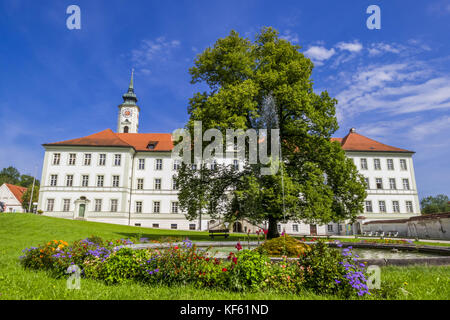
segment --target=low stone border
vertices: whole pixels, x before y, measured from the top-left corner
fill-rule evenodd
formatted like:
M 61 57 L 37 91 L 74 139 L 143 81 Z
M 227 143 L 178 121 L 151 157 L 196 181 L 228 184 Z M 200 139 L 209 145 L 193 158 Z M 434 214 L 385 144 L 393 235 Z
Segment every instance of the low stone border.
M 431 253 L 443 255 L 450 256 L 450 246 L 436 246 L 420 245 L 420 246 L 412 244 L 392 244 L 370 243 L 363 243 L 343 242 L 339 242 L 343 247 L 347 247 L 351 246 L 354 248 L 360 248 L 383 249 L 397 249 L 404 250 L 421 252 L 426 253 Z M 333 247 L 337 247 L 338 242 L 328 242 L 329 246 Z
M 358 262 L 365 262 L 369 265 L 388 266 L 426 265 L 450 265 L 450 247 L 427 246 L 425 245 L 419 246 L 407 244 L 391 244 L 369 243 L 337 242 L 328 242 L 329 247 L 337 247 L 338 243 L 344 248 L 348 247 L 357 248 L 383 249 L 388 250 L 396 249 L 432 253 L 442 255 L 441 257 L 408 258 L 402 259 L 395 258 L 389 259 L 357 259 Z M 157 248 L 167 248 L 175 246 L 183 246 L 186 242 L 177 242 L 173 243 L 148 243 L 128 245 L 126 246 L 134 249 Z M 233 246 L 234 242 L 226 241 L 202 241 L 193 243 L 198 247 L 205 248 L 212 246 L 217 247 L 228 247 Z M 249 242 L 241 242 L 241 244 L 244 249 L 249 245 L 253 247 L 262 243 L 255 241 L 251 241 Z M 269 259 L 273 262 L 278 262 L 284 259 L 280 257 L 272 257 Z M 316 242 L 307 241 L 306 244 L 313 244 Z M 297 258 L 287 258 L 287 260 L 297 260 Z M 225 258 L 217 258 L 220 259 L 227 259 Z

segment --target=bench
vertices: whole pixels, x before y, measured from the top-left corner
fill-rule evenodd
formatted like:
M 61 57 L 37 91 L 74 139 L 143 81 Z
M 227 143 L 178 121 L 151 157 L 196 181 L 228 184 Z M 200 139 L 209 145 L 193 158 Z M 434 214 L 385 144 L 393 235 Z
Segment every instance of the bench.
M 229 230 L 227 229 L 222 229 L 218 230 L 209 230 L 209 235 L 213 240 L 214 238 L 214 236 L 225 236 L 223 237 L 228 238 L 229 234 Z

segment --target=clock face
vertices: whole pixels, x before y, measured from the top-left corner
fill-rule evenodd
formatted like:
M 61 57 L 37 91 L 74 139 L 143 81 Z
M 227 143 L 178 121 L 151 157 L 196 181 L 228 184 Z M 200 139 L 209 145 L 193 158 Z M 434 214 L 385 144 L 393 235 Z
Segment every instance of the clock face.
M 132 115 L 132 110 L 127 108 L 128 109 L 124 109 L 122 112 L 122 116 L 125 118 L 130 118 Z

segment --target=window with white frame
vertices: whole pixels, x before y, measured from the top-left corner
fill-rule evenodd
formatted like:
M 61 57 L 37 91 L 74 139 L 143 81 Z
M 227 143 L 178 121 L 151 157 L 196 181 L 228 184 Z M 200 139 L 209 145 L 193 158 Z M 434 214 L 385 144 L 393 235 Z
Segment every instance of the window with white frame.
M 106 154 L 99 154 L 99 166 L 105 166 L 106 164 Z
M 409 213 L 413 213 L 413 206 L 412 201 L 407 201 L 405 202 L 406 206 L 406 211 Z
M 55 200 L 53 199 L 47 199 L 47 210 L 48 212 L 52 212 L 54 209 L 54 204 Z
M 152 228 L 159 228 L 159 224 L 152 224 Z
M 393 212 L 395 213 L 399 213 L 400 211 L 399 201 L 392 201 Z
M 378 200 L 379 206 L 379 211 L 383 213 L 387 212 L 386 211 L 386 206 L 385 201 L 381 200 L 379 202 Z
M 366 201 L 365 202 L 365 211 L 368 213 L 372 213 L 373 211 L 372 205 L 372 201 L 368 200 Z
M 189 230 L 196 230 L 196 224 L 189 224 Z
M 161 190 L 161 178 L 155 178 L 154 183 L 154 189 L 157 190 Z
M 60 153 L 56 153 L 54 154 L 53 155 L 53 165 L 59 165 L 60 163 L 61 155 Z
M 238 160 L 233 160 L 233 167 L 235 170 L 239 170 L 239 164 Z
M 172 202 L 171 211 L 171 213 L 178 213 L 179 206 L 178 202 Z
M 410 190 L 409 179 L 402 179 L 403 183 L 403 189 L 406 190 Z
M 374 159 L 374 169 L 377 170 L 381 170 L 381 168 L 380 159 Z
M 110 211 L 113 212 L 117 212 L 118 210 L 118 200 L 116 199 L 111 199 L 110 206 Z
M 57 186 L 57 176 L 56 174 L 52 174 L 50 177 L 50 186 Z
M 102 210 L 102 199 L 95 199 L 94 205 L 95 203 L 94 210 L 96 212 L 101 212 Z
M 171 224 L 171 229 L 177 229 L 177 224 Z
M 329 224 L 327 227 L 328 232 L 333 232 L 333 225 Z
M 119 179 L 120 179 L 118 175 L 113 175 L 112 178 L 112 186 L 115 187 L 119 187 L 120 183 L 119 184 Z
M 180 160 L 174 160 L 173 165 L 173 170 L 179 170 L 180 166 Z
M 153 213 L 160 213 L 160 201 L 154 201 L 153 204 Z
M 376 178 L 376 188 L 379 189 L 383 189 L 383 187 L 382 178 Z
M 136 201 L 136 213 L 142 213 L 142 201 Z
M 85 154 L 84 155 L 84 164 L 85 166 L 89 166 L 91 165 L 91 161 L 92 155 L 89 153 Z
M 292 227 L 292 231 L 294 232 L 298 232 L 298 225 L 297 224 L 293 224 Z
M 369 177 L 368 179 L 367 177 L 365 178 L 364 179 L 366 185 L 366 189 L 370 189 Z
M 68 165 L 75 165 L 76 163 L 76 155 L 75 153 L 71 153 L 69 154 Z
M 389 178 L 389 181 L 390 189 L 395 190 L 396 188 L 396 182 L 395 178 Z
M 407 170 L 407 164 L 406 159 L 400 159 L 400 166 L 401 170 Z
M 114 157 L 114 166 L 120 166 L 121 164 L 121 154 L 115 154 Z
M 104 185 L 104 176 L 102 175 L 98 175 L 97 178 L 97 187 L 103 187 Z
M 145 168 L 145 159 L 138 159 L 138 169 L 140 170 L 144 170 Z
M 277 228 L 278 232 L 281 232 L 281 225 L 279 224 L 278 223 Z
M 139 190 L 143 190 L 144 183 L 144 179 L 142 178 L 138 178 L 137 181 L 137 189 Z
M 156 159 L 155 164 L 155 170 L 162 170 L 163 164 L 163 160 L 161 159 Z
M 73 185 L 73 177 L 75 176 L 71 175 L 66 175 L 66 186 L 68 187 L 72 187 Z
M 89 181 L 89 175 L 82 175 L 82 186 L 84 187 L 88 187 Z
M 172 182 L 172 190 L 178 190 L 178 186 L 176 177 L 174 176 L 173 175 Z
M 387 159 L 387 166 L 388 170 L 394 170 L 394 164 L 393 159 Z
M 61 211 L 65 212 L 69 212 L 70 210 L 70 199 L 63 199 L 63 210 Z
M 368 169 L 367 163 L 367 159 L 365 158 L 361 158 L 360 162 L 361 166 L 361 169 L 366 170 Z

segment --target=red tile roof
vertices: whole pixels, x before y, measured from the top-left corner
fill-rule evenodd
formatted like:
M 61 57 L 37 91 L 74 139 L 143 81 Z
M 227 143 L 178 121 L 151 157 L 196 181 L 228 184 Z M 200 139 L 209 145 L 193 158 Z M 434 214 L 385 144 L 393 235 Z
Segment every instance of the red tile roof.
M 173 149 L 172 136 L 168 133 L 150 133 L 146 134 L 132 133 L 114 133 L 110 128 L 105 130 L 85 137 L 75 139 L 67 140 L 59 142 L 43 144 L 45 146 L 89 146 L 120 147 L 133 148 L 137 151 L 170 151 Z M 146 148 L 151 143 L 155 145 L 153 149 Z
M 336 141 L 340 142 L 342 148 L 346 151 L 364 151 L 387 152 L 400 152 L 413 153 L 415 152 L 404 149 L 398 148 L 381 143 L 372 139 L 366 137 L 360 134 L 356 133 L 354 129 L 351 129 L 347 135 L 343 138 L 332 138 L 331 137 L 332 141 Z
M 44 144 L 44 146 L 92 146 L 121 147 L 132 148 L 137 151 L 170 152 L 173 148 L 173 143 L 171 134 L 167 133 L 114 133 L 110 128 L 106 130 L 81 138 L 52 143 Z M 400 152 L 413 153 L 415 152 L 387 145 L 366 137 L 357 133 L 352 128 L 349 133 L 343 138 L 331 138 L 332 141 L 336 141 L 340 143 L 342 148 L 346 151 L 363 151 L 386 152 Z M 155 148 L 149 149 L 148 144 L 153 144 Z
M 13 194 L 17 200 L 21 203 L 22 203 L 22 196 L 25 192 L 27 189 L 27 188 L 20 186 L 10 184 L 6 183 L 5 184 Z

